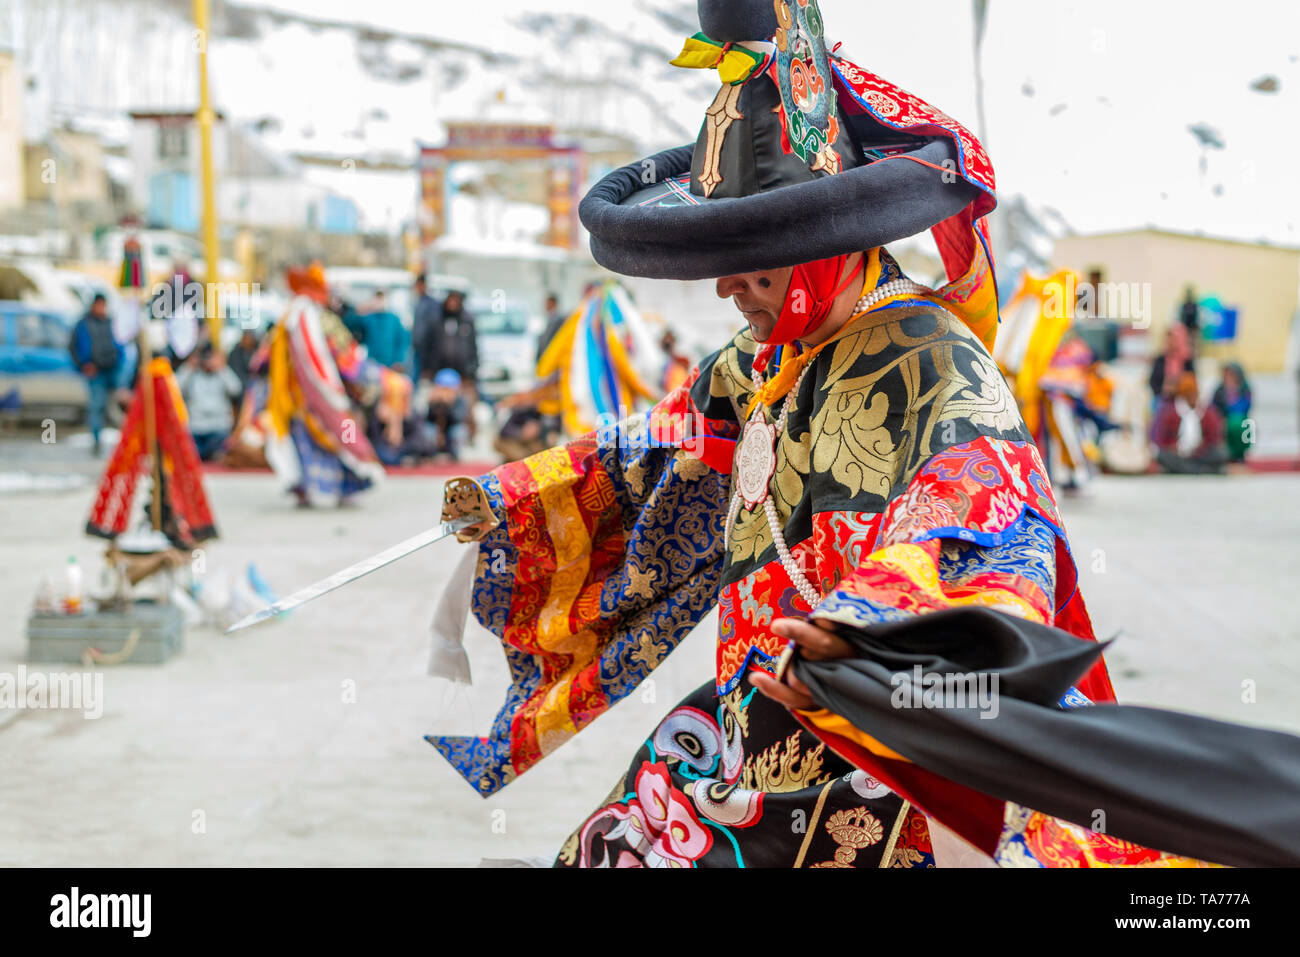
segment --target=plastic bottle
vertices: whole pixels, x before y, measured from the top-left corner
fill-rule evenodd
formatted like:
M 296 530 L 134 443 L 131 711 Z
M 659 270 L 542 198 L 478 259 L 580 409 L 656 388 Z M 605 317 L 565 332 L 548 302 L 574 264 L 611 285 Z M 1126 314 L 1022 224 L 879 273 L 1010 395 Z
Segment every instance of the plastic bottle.
M 56 614 L 56 602 L 54 586 L 49 576 L 43 576 L 37 590 L 34 605 L 35 614 L 46 615 Z
M 72 615 L 81 614 L 83 610 L 83 585 L 82 570 L 78 564 L 75 556 L 68 556 L 66 589 L 63 603 L 64 613 Z

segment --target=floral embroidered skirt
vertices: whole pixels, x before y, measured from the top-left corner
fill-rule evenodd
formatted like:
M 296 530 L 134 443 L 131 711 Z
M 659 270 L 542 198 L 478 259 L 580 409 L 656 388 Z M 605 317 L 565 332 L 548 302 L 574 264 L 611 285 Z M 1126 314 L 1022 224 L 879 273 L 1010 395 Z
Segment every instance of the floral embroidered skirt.
M 787 710 L 757 692 L 746 682 L 722 697 L 711 682 L 696 690 L 672 710 L 635 754 L 628 769 L 604 803 L 567 840 L 554 865 L 558 867 L 832 867 L 933 866 L 925 818 L 886 787 L 843 761 L 795 722 Z

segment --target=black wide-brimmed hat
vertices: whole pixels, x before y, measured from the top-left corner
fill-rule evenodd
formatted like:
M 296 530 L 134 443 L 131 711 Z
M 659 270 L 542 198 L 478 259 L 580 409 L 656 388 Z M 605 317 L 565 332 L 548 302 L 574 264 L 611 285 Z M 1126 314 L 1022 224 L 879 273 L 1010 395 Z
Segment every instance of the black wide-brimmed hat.
M 590 233 L 593 257 L 603 266 L 627 275 L 657 278 L 700 279 L 787 266 L 873 248 L 933 228 L 951 280 L 980 284 L 987 278 L 987 235 L 981 219 L 995 206 L 993 171 L 984 150 L 969 131 L 923 101 L 827 50 L 817 0 L 699 0 L 700 32 L 688 40 L 676 66 L 716 68 L 722 81 L 695 144 L 670 149 L 610 173 L 595 185 L 580 204 L 580 218 Z

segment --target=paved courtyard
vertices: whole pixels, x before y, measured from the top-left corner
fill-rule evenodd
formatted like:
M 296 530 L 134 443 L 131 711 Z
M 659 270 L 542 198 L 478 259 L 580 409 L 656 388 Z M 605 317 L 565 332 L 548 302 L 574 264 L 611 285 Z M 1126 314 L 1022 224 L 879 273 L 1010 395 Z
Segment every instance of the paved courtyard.
M 421 737 L 425 732 L 485 733 L 501 699 L 506 669 L 493 637 L 475 626 L 467 641 L 476 683 L 464 690 L 425 675 L 429 617 L 458 544 L 440 543 L 281 620 L 231 636 L 191 629 L 184 653 L 164 666 L 105 667 L 104 716 L 91 721 L 72 711 L 0 711 L 0 865 L 465 865 L 481 859 L 552 855 L 572 828 L 602 799 L 644 735 L 678 699 L 711 676 L 713 618 L 678 648 L 644 688 L 495 797 L 483 801 Z M 1119 636 L 1108 657 L 1121 699 L 1300 732 L 1300 631 L 1295 571 L 1300 539 L 1300 477 L 1280 474 L 1182 478 L 1105 478 L 1090 497 L 1063 502 L 1081 581 L 1100 636 Z M 208 572 L 236 571 L 252 560 L 281 595 L 435 522 L 442 484 L 434 478 L 394 478 L 353 510 L 293 510 L 268 475 L 215 475 L 208 480 L 222 538 L 208 550 Z M 101 546 L 79 534 L 94 487 L 50 481 L 0 494 L 0 673 L 24 664 L 26 613 L 42 573 L 57 576 L 70 553 L 94 569 Z M 1253 704 L 1243 701 L 1243 682 L 1253 682 Z

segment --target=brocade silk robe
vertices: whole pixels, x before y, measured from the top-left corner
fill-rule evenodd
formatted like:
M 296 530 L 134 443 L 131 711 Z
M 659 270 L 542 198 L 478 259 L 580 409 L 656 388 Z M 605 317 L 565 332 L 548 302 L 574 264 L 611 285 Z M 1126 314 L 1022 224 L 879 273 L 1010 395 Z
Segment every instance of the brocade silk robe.
M 775 617 L 810 616 L 857 624 L 896 619 L 965 603 L 988 604 L 1092 639 L 1057 505 L 1040 458 L 1000 372 L 980 340 L 949 312 L 924 299 L 894 298 L 850 323 L 810 361 L 778 440 L 771 494 L 793 560 L 824 597 L 814 611 L 800 595 L 778 557 L 764 509 L 740 509 L 728 548 L 723 545 L 734 453 L 754 388 L 751 373 L 757 344 L 742 331 L 649 412 L 496 470 L 480 479 L 503 525 L 482 540 L 472 612 L 502 643 L 514 681 L 489 736 L 428 738 L 484 797 L 507 784 L 636 688 L 715 605 L 720 609 L 716 675 L 667 714 L 605 801 L 567 840 L 556 864 L 579 866 L 929 866 L 935 858 L 926 814 L 829 750 L 815 730 L 837 724 L 827 712 L 795 715 L 757 693 L 744 676 L 753 669 L 772 670 L 783 644 L 769 629 Z M 1114 700 L 1101 662 L 1079 683 L 1080 700 Z M 898 278 L 897 266 L 884 253 L 868 285 Z M 1008 838 L 1023 834 L 1031 821 L 1008 813 Z M 1021 839 L 1017 863 L 1041 863 Z M 757 413 L 775 422 L 780 403 Z

